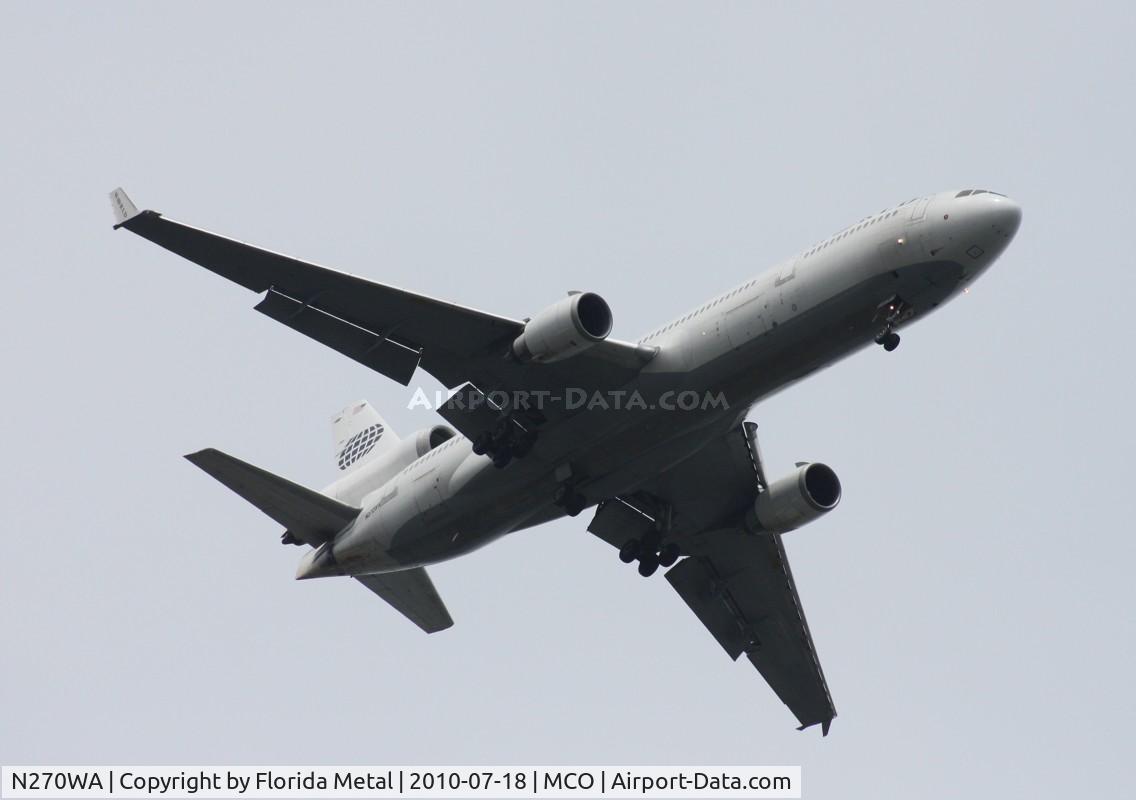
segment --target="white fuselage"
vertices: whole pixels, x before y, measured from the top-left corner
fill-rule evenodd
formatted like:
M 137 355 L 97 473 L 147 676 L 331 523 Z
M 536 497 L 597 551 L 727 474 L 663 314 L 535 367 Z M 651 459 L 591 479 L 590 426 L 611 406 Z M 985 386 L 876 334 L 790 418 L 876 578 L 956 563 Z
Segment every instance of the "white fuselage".
M 627 391 L 636 391 L 650 408 L 634 411 L 609 409 L 585 411 L 552 425 L 528 457 L 498 470 L 487 457 L 475 455 L 465 437 L 452 438 L 391 476 L 365 468 L 326 489 L 327 494 L 364 509 L 357 521 L 326 547 L 312 553 L 300 570 L 306 575 L 381 572 L 425 565 L 466 553 L 508 532 L 561 516 L 551 498 L 567 477 L 591 504 L 635 490 L 638 484 L 691 455 L 718 433 L 738 423 L 756 401 L 875 341 L 882 329 L 897 330 L 957 295 L 998 257 L 1017 230 L 1021 212 L 1014 202 L 993 192 L 957 193 L 952 191 L 913 200 L 870 216 L 643 337 L 639 343 L 658 350 Z M 674 400 L 681 392 L 725 397 L 727 403 L 680 413 L 663 407 L 665 395 Z M 555 462 L 542 457 L 541 441 L 554 442 Z

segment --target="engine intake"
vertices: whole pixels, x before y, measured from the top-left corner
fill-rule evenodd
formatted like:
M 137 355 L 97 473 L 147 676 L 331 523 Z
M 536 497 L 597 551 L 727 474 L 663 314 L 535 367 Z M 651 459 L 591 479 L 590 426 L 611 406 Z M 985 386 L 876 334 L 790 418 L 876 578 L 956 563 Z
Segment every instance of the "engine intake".
M 782 533 L 796 529 L 822 516 L 837 506 L 841 497 L 841 484 L 835 472 L 823 463 L 809 463 L 802 465 L 794 472 L 770 484 L 764 492 L 759 495 L 747 520 L 750 528 L 756 531 Z
M 561 360 L 578 354 L 607 338 L 612 328 L 613 317 L 609 306 L 598 294 L 586 292 L 572 294 L 542 311 L 527 323 L 523 332 L 513 342 L 512 349 L 515 356 L 522 361 L 531 361 L 545 363 Z

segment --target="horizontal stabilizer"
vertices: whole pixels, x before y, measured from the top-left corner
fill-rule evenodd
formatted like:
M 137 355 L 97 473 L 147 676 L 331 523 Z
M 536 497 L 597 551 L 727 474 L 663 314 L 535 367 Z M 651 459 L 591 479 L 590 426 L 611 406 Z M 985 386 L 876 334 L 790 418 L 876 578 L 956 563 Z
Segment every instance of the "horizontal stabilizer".
M 424 567 L 395 572 L 355 577 L 358 581 L 375 593 L 427 633 L 433 633 L 452 627 L 453 621 Z
M 357 517 L 361 510 L 338 502 L 320 493 L 299 485 L 212 448 L 184 456 L 191 462 L 268 515 L 310 546 L 317 547 L 330 540 Z

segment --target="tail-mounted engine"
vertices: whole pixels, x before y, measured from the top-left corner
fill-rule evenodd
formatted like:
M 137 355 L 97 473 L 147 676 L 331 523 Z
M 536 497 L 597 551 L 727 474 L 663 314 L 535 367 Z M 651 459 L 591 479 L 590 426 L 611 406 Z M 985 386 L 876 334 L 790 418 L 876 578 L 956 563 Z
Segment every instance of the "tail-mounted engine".
M 755 532 L 782 533 L 796 529 L 818 518 L 837 506 L 841 497 L 841 484 L 835 472 L 823 463 L 807 463 L 799 465 L 796 471 L 772 483 L 759 494 L 752 510 L 747 516 L 747 526 Z
M 552 362 L 571 357 L 606 339 L 612 328 L 613 317 L 608 304 L 597 294 L 586 292 L 572 294 L 542 311 L 530 320 L 512 345 L 513 354 L 522 361 Z

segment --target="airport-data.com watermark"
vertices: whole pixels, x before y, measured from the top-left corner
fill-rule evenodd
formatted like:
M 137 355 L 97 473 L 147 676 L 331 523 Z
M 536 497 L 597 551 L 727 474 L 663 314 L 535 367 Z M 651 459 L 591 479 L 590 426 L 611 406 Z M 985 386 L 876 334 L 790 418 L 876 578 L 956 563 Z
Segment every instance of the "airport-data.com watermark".
M 569 388 L 557 391 L 545 390 L 493 391 L 485 394 L 475 390 L 438 391 L 431 394 L 419 386 L 407 404 L 407 409 L 440 410 L 444 408 L 459 411 L 476 410 L 484 405 L 492 410 L 517 408 L 539 410 L 554 409 L 570 411 L 648 411 L 653 410 L 687 412 L 729 409 L 729 403 L 723 392 L 688 390 L 667 390 L 654 394 L 645 395 L 638 390 L 592 390 L 581 388 Z

